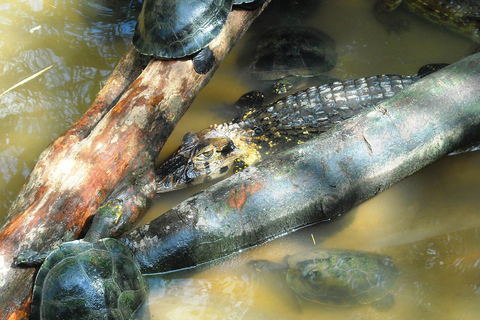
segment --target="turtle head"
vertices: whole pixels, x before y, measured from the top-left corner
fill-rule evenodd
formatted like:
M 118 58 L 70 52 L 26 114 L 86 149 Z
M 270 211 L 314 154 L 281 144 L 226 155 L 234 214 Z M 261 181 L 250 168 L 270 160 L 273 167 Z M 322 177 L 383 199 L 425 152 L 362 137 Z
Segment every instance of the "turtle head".
M 238 125 L 221 125 L 208 128 L 196 133 L 190 132 L 185 135 L 179 149 L 166 161 L 161 166 L 157 168 L 157 193 L 163 193 L 183 188 L 189 185 L 195 185 L 221 177 L 230 172 L 236 159 L 255 156 L 251 151 L 253 151 L 249 133 L 245 130 L 239 128 Z
M 255 271 L 264 273 L 265 272 L 284 271 L 287 269 L 287 265 L 283 263 L 276 263 L 268 260 L 262 259 L 258 259 L 260 260 L 252 260 L 247 263 L 247 266 L 254 269 Z
M 98 240 L 103 238 L 110 237 L 110 233 L 113 227 L 118 221 L 123 212 L 123 201 L 118 199 L 114 199 L 109 201 L 104 205 L 98 208 L 96 212 L 91 225 L 87 233 L 83 239 L 90 242 Z

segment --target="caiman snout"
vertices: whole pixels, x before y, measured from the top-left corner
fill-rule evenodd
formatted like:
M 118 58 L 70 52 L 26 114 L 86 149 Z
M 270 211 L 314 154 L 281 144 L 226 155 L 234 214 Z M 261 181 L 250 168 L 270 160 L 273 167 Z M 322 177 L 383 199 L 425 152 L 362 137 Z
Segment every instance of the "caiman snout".
M 180 147 L 175 154 L 157 169 L 157 192 L 161 193 L 183 188 L 189 185 L 193 185 L 198 184 L 225 176 L 233 166 L 235 160 L 241 157 L 251 144 L 246 132 L 241 131 L 238 125 L 228 126 L 223 126 L 219 125 L 211 128 L 205 129 L 197 133 L 190 132 L 185 135 Z M 251 156 L 259 153 L 255 149 L 248 152 Z M 257 148 L 253 146 L 250 148 Z
M 196 176 L 193 171 L 193 165 L 190 159 L 192 155 L 192 151 L 198 143 L 199 139 L 197 134 L 192 132 L 188 132 L 184 135 L 181 146 L 174 155 L 157 168 L 156 177 L 157 189 L 157 193 L 162 193 L 186 187 Z

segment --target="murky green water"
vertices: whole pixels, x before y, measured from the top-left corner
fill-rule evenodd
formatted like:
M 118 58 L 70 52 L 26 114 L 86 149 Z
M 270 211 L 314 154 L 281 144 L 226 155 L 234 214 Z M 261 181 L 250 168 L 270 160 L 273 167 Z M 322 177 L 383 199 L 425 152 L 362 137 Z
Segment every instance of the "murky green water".
M 478 215 L 480 178 L 480 152 L 444 158 L 332 222 L 302 230 L 198 271 L 175 275 L 163 285 L 159 278 L 153 280 L 150 301 L 151 316 L 157 319 L 477 319 L 480 315 L 480 277 L 478 273 L 480 258 L 480 219 Z M 6 212 L 40 153 L 53 139 L 62 133 L 87 110 L 104 81 L 124 52 L 132 33 L 138 1 L 115 2 L 121 9 L 113 11 L 100 4 L 95 6 L 85 0 L 57 1 L 30 0 L 26 1 L 3 1 L 0 6 L 0 94 L 18 82 L 49 66 L 54 66 L 38 77 L 0 97 L 0 216 Z M 439 29 L 406 13 L 409 30 L 397 34 L 388 32 L 372 17 L 373 0 L 326 0 L 308 9 L 309 17 L 305 24 L 320 28 L 336 41 L 338 56 L 337 67 L 329 74 L 340 79 L 387 73 L 412 74 L 425 63 L 440 62 L 453 62 L 469 54 L 474 47 L 469 41 L 450 32 Z M 282 280 L 272 275 L 258 274 L 244 266 L 251 259 L 269 259 L 279 262 L 284 256 L 315 247 L 358 249 L 391 254 L 401 274 L 393 293 L 397 304 L 390 311 L 380 312 L 369 306 L 334 308 L 301 301 L 294 296 Z M 202 92 L 180 123 L 161 155 L 162 160 L 175 149 L 186 131 L 197 131 L 211 124 L 226 121 L 233 117 L 234 110 L 228 106 L 242 94 L 256 88 L 243 75 L 242 68 L 237 63 L 239 56 L 245 57 L 244 43 L 257 31 L 285 22 L 286 13 L 276 15 L 277 22 L 266 20 L 257 22 L 222 65 L 209 85 Z M 154 218 L 199 189 L 193 189 L 162 195 L 148 214 L 147 221 Z M 298 23 L 290 18 L 289 23 Z

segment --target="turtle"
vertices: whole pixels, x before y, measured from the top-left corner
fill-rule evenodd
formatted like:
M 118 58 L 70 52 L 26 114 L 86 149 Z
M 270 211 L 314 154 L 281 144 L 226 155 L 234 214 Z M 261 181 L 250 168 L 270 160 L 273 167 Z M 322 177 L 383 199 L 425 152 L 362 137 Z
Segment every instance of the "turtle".
M 132 40 L 133 45 L 140 54 L 168 60 L 181 58 L 193 55 L 194 70 L 200 74 L 205 74 L 212 68 L 215 60 L 212 50 L 208 46 L 219 34 L 225 24 L 233 5 L 238 5 L 250 10 L 263 4 L 264 0 L 145 0 L 138 18 Z
M 249 73 L 255 79 L 264 82 L 273 83 L 270 91 L 277 94 L 285 94 L 301 87 L 301 82 L 305 82 L 306 78 L 314 79 L 317 85 L 337 80 L 323 74 L 333 69 L 336 64 L 337 55 L 335 43 L 333 39 L 325 33 L 315 28 L 298 26 L 281 26 L 283 27 L 273 28 L 260 35 L 258 38 L 252 38 L 252 42 L 246 47 L 255 47 L 253 51 L 252 58 L 249 64 Z
M 371 304 L 380 310 L 387 310 L 394 306 L 394 298 L 391 292 L 398 278 L 399 273 L 390 256 L 382 254 L 360 251 L 336 249 L 311 249 L 285 258 L 284 263 L 276 263 L 266 260 L 254 260 L 247 262 L 249 266 L 260 272 L 277 270 L 285 275 L 288 286 L 299 296 L 305 299 L 316 303 L 341 306 L 350 306 L 364 304 Z
M 133 319 L 140 311 L 141 307 L 147 299 L 149 290 L 148 282 L 141 273 L 139 264 L 129 249 L 122 243 L 112 238 L 107 238 L 113 225 L 122 213 L 123 201 L 119 200 L 113 200 L 98 209 L 89 230 L 83 239 L 65 242 L 51 252 L 37 253 L 31 250 L 22 252 L 15 263 L 19 266 L 26 267 L 41 265 L 35 281 L 31 306 L 31 319 Z

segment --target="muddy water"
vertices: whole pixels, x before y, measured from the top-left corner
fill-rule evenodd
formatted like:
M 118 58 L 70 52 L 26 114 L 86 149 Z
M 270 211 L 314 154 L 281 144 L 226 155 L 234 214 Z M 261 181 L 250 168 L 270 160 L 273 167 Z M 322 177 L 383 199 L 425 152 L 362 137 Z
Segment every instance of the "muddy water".
M 417 173 L 337 219 L 328 223 L 307 228 L 230 258 L 197 272 L 173 275 L 163 283 L 154 282 L 151 298 L 151 311 L 161 319 L 433 319 L 477 319 L 480 314 L 479 299 L 480 278 L 478 271 L 480 260 L 480 220 L 478 216 L 480 201 L 476 190 L 479 186 L 480 167 L 478 163 L 480 153 L 472 153 L 445 158 Z M 391 310 L 381 312 L 370 306 L 346 307 L 326 306 L 304 301 L 295 296 L 285 283 L 283 277 L 275 274 L 262 274 L 248 268 L 245 264 L 252 259 L 268 259 L 280 263 L 286 255 L 314 248 L 337 248 L 363 250 L 391 255 L 401 274 L 393 291 L 396 303 Z
M 480 313 L 480 277 L 478 273 L 480 258 L 480 219 L 478 215 L 480 178 L 480 153 L 471 153 L 444 158 L 331 222 L 305 229 L 199 270 L 151 279 L 150 314 L 157 319 L 477 319 Z M 41 151 L 85 112 L 116 62 L 123 54 L 131 36 L 138 2 L 120 2 L 120 10 L 112 10 L 102 3 L 95 5 L 84 0 L 68 1 L 31 1 L 3 1 L 0 5 L 0 94 L 18 82 L 52 65 L 50 69 L 34 79 L 0 96 L 0 215 L 4 214 L 15 197 Z M 317 27 L 330 35 L 336 41 L 338 56 L 337 66 L 328 74 L 341 79 L 388 73 L 412 74 L 425 63 L 440 62 L 453 62 L 469 54 L 474 47 L 468 40 L 416 18 L 405 12 L 401 13 L 407 21 L 408 30 L 390 33 L 372 17 L 373 0 L 337 0 L 306 3 L 286 9 L 289 14 L 272 14 L 257 22 L 222 65 L 209 85 L 204 89 L 180 123 L 160 156 L 161 161 L 176 148 L 185 132 L 199 130 L 211 124 L 230 120 L 237 111 L 229 106 L 242 94 L 256 88 L 238 63 L 249 56 L 246 46 L 248 39 L 268 27 L 285 23 L 298 24 L 294 10 L 300 10 L 302 24 Z M 281 277 L 271 274 L 258 274 L 244 265 L 251 259 L 269 259 L 280 263 L 285 255 L 316 247 L 367 250 L 391 255 L 400 271 L 398 283 L 392 290 L 396 303 L 390 311 L 381 312 L 370 306 L 341 308 L 305 302 L 293 295 Z M 199 189 L 199 187 L 160 196 L 148 214 L 146 221 L 154 218 Z

